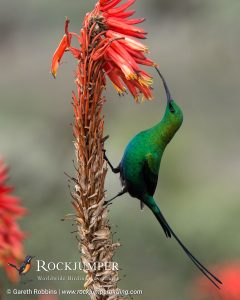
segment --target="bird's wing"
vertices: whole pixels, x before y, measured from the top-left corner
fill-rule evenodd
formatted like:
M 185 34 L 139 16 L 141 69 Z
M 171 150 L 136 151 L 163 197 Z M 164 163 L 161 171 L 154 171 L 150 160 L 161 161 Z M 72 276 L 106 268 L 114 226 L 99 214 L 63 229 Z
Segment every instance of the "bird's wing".
M 145 158 L 144 164 L 143 167 L 143 172 L 144 180 L 147 186 L 147 190 L 149 195 L 153 196 L 154 193 L 157 185 L 158 177 L 158 170 L 159 166 L 158 159 L 157 155 L 151 154 L 153 153 L 148 153 Z
M 19 271 L 21 274 L 24 270 L 26 266 L 26 264 L 24 263 L 22 263 L 19 269 Z

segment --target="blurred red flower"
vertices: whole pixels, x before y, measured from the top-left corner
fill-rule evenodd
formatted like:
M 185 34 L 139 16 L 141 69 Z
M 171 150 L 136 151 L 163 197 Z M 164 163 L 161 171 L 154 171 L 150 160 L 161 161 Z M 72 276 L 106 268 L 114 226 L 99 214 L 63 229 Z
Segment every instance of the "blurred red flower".
M 21 207 L 20 200 L 16 197 L 11 194 L 13 188 L 6 185 L 7 176 L 8 170 L 0 159 L 0 266 L 4 267 L 10 280 L 14 282 L 18 282 L 18 275 L 16 271 L 12 268 L 8 266 L 8 263 L 18 264 L 24 258 L 24 254 L 23 247 L 22 243 L 25 236 L 23 232 L 20 230 L 16 220 L 26 214 L 26 209 Z
M 139 42 L 136 38 L 144 39 L 146 35 L 146 31 L 134 25 L 144 22 L 144 18 L 136 19 L 127 19 L 136 12 L 133 10 L 127 10 L 136 0 L 128 0 L 124 4 L 117 6 L 122 0 L 99 0 L 92 12 L 87 14 L 83 23 L 83 28 L 79 35 L 73 32 L 68 31 L 69 20 L 66 21 L 65 30 L 65 34 L 53 56 L 51 71 L 55 78 L 62 56 L 66 51 L 70 51 L 75 58 L 82 61 L 87 57 L 86 53 L 91 53 L 90 60 L 84 62 L 90 64 L 95 61 L 101 61 L 105 73 L 109 78 L 120 95 L 126 92 L 126 86 L 137 102 L 141 93 L 142 98 L 151 99 L 152 95 L 151 90 L 152 78 L 148 73 L 141 69 L 139 65 L 155 66 L 154 62 L 146 57 L 145 54 L 148 53 L 148 48 L 143 44 Z M 72 37 L 76 37 L 81 48 L 74 48 L 71 43 Z M 92 37 L 94 43 L 87 43 L 88 37 Z M 91 48 L 93 44 L 95 45 L 93 49 Z
M 196 285 L 195 294 L 199 295 L 197 299 L 201 299 L 216 300 L 214 299 L 223 300 L 240 300 L 240 262 L 230 262 L 232 263 L 227 263 L 213 267 L 216 273 L 223 283 L 220 290 L 217 289 L 213 286 L 209 284 L 209 283 L 205 278 L 201 277 L 196 281 Z

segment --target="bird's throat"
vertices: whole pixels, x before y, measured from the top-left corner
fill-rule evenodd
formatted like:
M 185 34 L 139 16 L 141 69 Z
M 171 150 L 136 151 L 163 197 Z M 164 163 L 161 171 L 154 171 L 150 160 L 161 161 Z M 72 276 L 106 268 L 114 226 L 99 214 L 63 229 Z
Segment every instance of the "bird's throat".
M 152 128 L 153 133 L 155 137 L 155 141 L 162 150 L 163 150 L 172 139 L 179 128 L 164 118 L 158 124 Z

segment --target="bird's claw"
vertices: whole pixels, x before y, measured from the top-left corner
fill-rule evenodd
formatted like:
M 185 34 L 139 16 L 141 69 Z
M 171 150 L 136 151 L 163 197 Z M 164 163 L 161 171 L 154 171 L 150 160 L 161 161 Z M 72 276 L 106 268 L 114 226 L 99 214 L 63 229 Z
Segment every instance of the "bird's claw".
M 107 162 L 106 149 L 102 149 L 103 153 L 104 160 L 106 160 Z
M 106 206 L 112 205 L 112 202 L 110 201 L 105 201 L 103 204 L 103 206 L 108 207 Z
M 104 143 L 109 137 L 109 135 L 106 135 L 106 136 L 102 138 L 102 143 Z

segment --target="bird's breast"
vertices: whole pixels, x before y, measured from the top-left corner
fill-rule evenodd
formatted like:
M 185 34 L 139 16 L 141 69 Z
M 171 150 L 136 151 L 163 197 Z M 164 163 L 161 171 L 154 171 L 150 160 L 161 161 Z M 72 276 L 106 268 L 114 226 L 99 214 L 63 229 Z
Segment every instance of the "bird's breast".
M 23 269 L 22 274 L 26 274 L 28 271 L 29 273 L 29 271 L 31 268 L 31 264 L 26 264 L 25 268 Z

